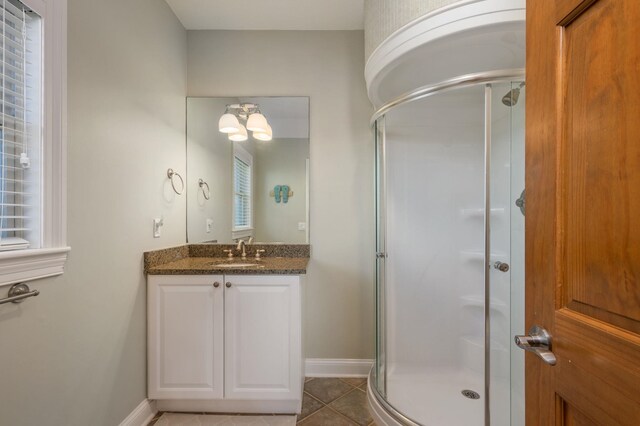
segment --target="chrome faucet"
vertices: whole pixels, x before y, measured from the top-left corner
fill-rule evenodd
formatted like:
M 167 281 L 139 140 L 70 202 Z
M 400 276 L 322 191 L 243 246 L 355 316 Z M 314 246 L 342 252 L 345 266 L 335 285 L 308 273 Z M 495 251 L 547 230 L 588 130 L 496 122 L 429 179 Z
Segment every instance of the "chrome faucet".
M 242 259 L 246 259 L 247 254 L 246 253 L 246 244 L 244 240 L 242 239 L 241 238 L 238 242 L 237 249 L 238 251 L 242 250 L 241 255 Z

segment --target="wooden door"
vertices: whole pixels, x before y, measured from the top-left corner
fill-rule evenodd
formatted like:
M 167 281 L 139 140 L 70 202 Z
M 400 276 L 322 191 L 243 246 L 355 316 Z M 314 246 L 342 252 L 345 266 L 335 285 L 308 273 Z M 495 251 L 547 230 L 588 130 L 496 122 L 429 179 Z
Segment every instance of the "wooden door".
M 274 400 L 298 400 L 302 396 L 301 313 L 300 285 L 298 276 L 225 276 L 226 281 L 225 294 L 225 397 L 229 399 Z
M 217 399 L 223 397 L 223 318 L 223 275 L 191 276 L 157 276 L 149 275 L 148 283 L 148 397 L 154 399 Z
M 528 327 L 537 323 L 552 334 L 552 349 L 557 357 L 557 366 L 548 365 L 529 352 L 526 358 L 526 398 L 527 426 L 563 425 L 640 425 L 640 0 L 528 0 L 527 5 L 526 210 L 526 318 Z

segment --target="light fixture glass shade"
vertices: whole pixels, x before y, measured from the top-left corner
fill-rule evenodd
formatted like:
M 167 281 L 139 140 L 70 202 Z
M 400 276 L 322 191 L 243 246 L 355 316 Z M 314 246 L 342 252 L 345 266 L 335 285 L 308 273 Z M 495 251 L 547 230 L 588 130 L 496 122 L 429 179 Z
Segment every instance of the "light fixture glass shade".
M 253 113 L 248 117 L 246 128 L 251 131 L 254 132 L 266 133 L 268 124 L 266 118 L 260 113 Z
M 271 126 L 267 124 L 267 131 L 265 132 L 254 132 L 253 135 L 254 138 L 261 141 L 271 141 L 272 139 L 272 130 Z
M 239 131 L 234 133 L 230 133 L 228 137 L 230 141 L 239 142 L 246 141 L 248 138 L 247 129 L 239 123 Z
M 234 114 L 226 113 L 221 116 L 219 123 L 219 131 L 223 133 L 236 133 L 240 131 L 240 124 L 237 117 Z

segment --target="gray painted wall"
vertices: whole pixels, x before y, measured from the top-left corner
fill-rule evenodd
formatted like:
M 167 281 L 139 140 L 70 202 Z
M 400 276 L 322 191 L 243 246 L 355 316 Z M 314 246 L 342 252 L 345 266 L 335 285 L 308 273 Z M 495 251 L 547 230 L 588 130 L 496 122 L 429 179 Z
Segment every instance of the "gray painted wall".
M 293 243 L 298 244 L 306 244 L 306 231 L 298 229 L 298 223 L 307 221 L 306 202 L 306 161 L 309 157 L 309 139 L 280 139 L 275 138 L 269 143 L 255 143 L 254 168 L 255 172 L 254 187 L 254 206 L 255 212 L 254 219 L 255 235 L 256 241 Z M 274 197 L 269 195 L 276 185 L 288 185 L 293 193 L 293 197 L 289 198 L 287 203 L 282 202 L 276 203 Z
M 305 341 L 307 358 L 372 358 L 374 351 L 374 209 L 373 183 L 374 143 L 368 124 L 372 109 L 366 95 L 364 77 L 364 39 L 362 31 L 188 31 L 188 96 L 310 96 L 310 232 L 312 256 L 308 271 L 304 312 L 306 327 Z
M 306 286 L 307 356 L 333 358 L 372 358 L 374 337 L 373 292 L 373 142 L 367 123 L 372 110 L 365 94 L 363 74 L 364 43 L 363 32 L 185 32 L 164 1 L 69 0 L 69 135 L 68 174 L 69 244 L 73 247 L 64 276 L 32 283 L 42 294 L 21 305 L 4 305 L 0 315 L 0 334 L 4 342 L 0 351 L 4 387 L 0 386 L 0 423 L 15 426 L 42 424 L 61 425 L 118 425 L 146 396 L 146 286 L 142 268 L 142 251 L 181 244 L 185 242 L 185 199 L 172 193 L 165 176 L 168 167 L 185 172 L 185 94 L 215 96 L 298 95 L 311 96 L 311 241 L 313 253 Z M 163 238 L 152 239 L 152 217 L 164 217 Z
M 185 167 L 184 140 L 186 77 L 186 33 L 165 2 L 154 0 L 69 0 L 68 193 L 68 240 L 72 248 L 65 274 L 59 278 L 36 281 L 31 285 L 42 293 L 20 305 L 3 305 L 0 311 L 0 362 L 2 374 L 0 424 L 15 426 L 51 425 L 118 425 L 146 396 L 146 288 L 142 268 L 142 251 L 183 243 L 185 232 L 185 199 L 171 195 L 166 184 L 166 170 L 170 167 L 182 172 Z M 152 217 L 163 215 L 165 224 L 162 239 L 152 239 Z

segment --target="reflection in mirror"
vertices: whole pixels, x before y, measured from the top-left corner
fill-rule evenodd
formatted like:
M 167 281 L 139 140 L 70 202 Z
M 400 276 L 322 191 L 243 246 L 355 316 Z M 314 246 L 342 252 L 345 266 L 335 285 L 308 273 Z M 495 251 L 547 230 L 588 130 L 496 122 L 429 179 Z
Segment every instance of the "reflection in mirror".
M 192 243 L 231 243 L 241 238 L 247 240 L 252 237 L 255 242 L 271 243 L 308 244 L 309 232 L 308 226 L 309 208 L 308 184 L 309 180 L 309 97 L 216 97 L 216 98 L 187 98 L 187 242 Z

